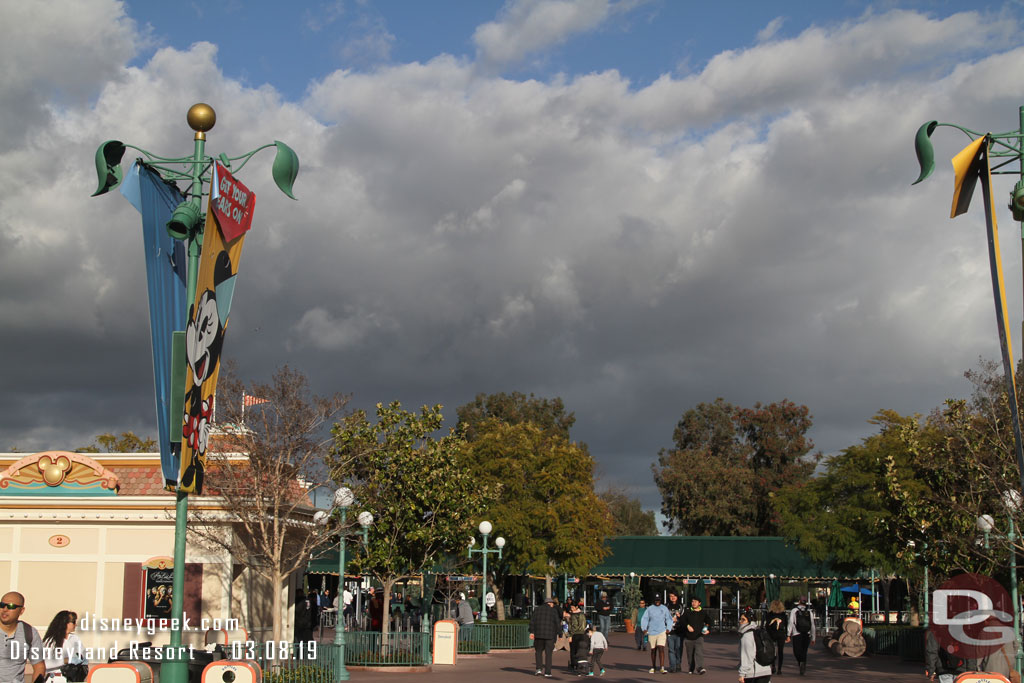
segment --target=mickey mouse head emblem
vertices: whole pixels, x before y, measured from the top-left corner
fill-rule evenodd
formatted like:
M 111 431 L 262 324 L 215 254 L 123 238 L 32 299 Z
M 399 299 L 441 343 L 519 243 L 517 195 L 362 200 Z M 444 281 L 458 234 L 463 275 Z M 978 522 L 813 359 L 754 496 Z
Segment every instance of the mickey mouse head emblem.
M 58 457 L 54 460 L 49 456 L 42 456 L 39 460 L 37 466 L 42 473 L 44 482 L 49 486 L 55 487 L 60 485 L 71 468 L 71 463 L 70 459 L 63 455 Z

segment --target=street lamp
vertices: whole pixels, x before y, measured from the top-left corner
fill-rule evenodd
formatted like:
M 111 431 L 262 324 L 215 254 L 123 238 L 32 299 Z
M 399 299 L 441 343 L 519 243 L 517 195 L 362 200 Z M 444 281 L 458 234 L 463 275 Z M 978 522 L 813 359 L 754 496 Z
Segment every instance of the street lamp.
M 929 622 L 929 571 L 927 555 L 927 542 L 923 540 L 923 546 L 922 551 L 918 556 L 922 558 L 924 569 L 924 602 L 923 625 L 928 628 Z M 916 549 L 916 543 L 912 540 L 907 543 L 912 552 Z
M 1016 669 L 1019 675 L 1024 669 L 1024 652 L 1021 647 L 1022 641 L 1020 626 L 1020 610 L 1017 583 L 1017 572 L 1016 549 L 1014 544 L 1018 537 L 1015 531 L 1014 514 L 1020 506 L 1020 494 L 1016 491 L 1007 491 L 1003 497 L 1003 502 L 1007 509 L 1008 527 L 1006 537 L 1010 550 L 1010 567 L 1011 599 L 1013 606 L 1016 660 Z M 984 514 L 978 517 L 976 523 L 977 527 L 984 535 L 986 550 L 989 546 L 989 533 L 996 529 L 992 515 Z
M 355 499 L 353 492 L 347 487 L 341 487 L 334 493 L 334 508 L 338 510 L 340 514 L 339 543 L 339 594 L 343 594 L 345 578 L 346 552 L 346 536 L 350 531 L 345 528 L 348 508 L 352 505 Z M 349 680 L 349 674 L 345 665 L 345 628 L 344 619 L 338 619 L 335 631 L 335 653 L 334 680 Z M 374 519 L 372 514 L 367 511 L 359 512 L 357 519 L 361 527 L 361 532 L 364 545 L 367 541 L 368 528 L 372 525 Z M 330 519 L 330 514 L 325 511 L 319 511 L 314 516 L 314 520 L 321 525 L 326 525 Z M 339 600 L 339 607 L 343 606 Z
M 472 547 L 475 543 L 475 538 L 470 538 L 470 547 L 468 550 L 468 558 L 472 559 L 473 553 L 480 553 L 482 557 L 483 566 L 481 602 L 482 600 L 481 619 L 482 624 L 487 622 L 487 607 L 486 603 L 487 587 L 487 558 L 489 553 L 497 553 L 499 560 L 502 556 L 502 550 L 505 545 L 505 539 L 499 536 L 495 540 L 496 549 L 487 549 L 488 539 L 493 527 L 491 523 L 485 520 L 480 523 L 478 529 L 483 538 L 482 548 L 478 549 Z
M 156 272 L 168 260 L 166 254 L 155 254 L 147 263 L 147 278 L 149 282 L 149 305 L 151 312 L 151 326 L 155 373 L 156 399 L 162 470 L 176 496 L 170 647 L 161 670 L 161 677 L 167 683 L 186 683 L 188 676 L 188 661 L 182 657 L 182 635 L 186 538 L 188 510 L 188 493 L 202 488 L 202 474 L 192 474 L 192 481 L 185 481 L 189 471 L 177 472 L 184 444 L 182 438 L 183 406 L 186 388 L 186 370 L 184 359 L 186 319 L 178 319 L 174 301 L 181 294 Z M 173 240 L 186 242 L 188 256 L 183 317 L 195 300 L 205 224 L 202 208 L 203 197 L 210 194 L 215 159 L 205 154 L 206 133 L 216 124 L 215 110 L 207 104 L 198 102 L 187 110 L 186 121 L 194 133 L 193 154 L 181 157 L 164 157 L 119 140 L 107 140 L 98 147 L 95 157 L 98 185 L 92 196 L 102 195 L 119 186 L 124 176 L 120 162 L 127 149 L 135 150 L 145 157 L 144 164 L 169 184 L 183 183 L 187 187 L 184 200 L 175 208 L 166 225 L 167 232 Z M 283 142 L 276 141 L 236 157 L 220 154 L 218 160 L 227 169 L 238 171 L 258 152 L 269 147 L 278 148 L 271 173 L 279 189 L 293 199 L 292 187 L 299 168 L 298 155 Z

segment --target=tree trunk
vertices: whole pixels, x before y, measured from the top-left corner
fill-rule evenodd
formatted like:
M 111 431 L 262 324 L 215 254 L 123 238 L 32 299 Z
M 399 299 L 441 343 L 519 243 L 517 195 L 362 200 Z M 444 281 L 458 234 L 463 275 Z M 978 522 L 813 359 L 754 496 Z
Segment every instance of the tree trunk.
M 506 617 L 501 591 L 496 582 L 491 582 L 491 589 L 495 596 L 496 619 L 499 621 L 504 621 Z M 484 603 L 484 607 L 486 610 L 486 597 L 485 595 Z
M 271 582 L 272 594 L 272 640 L 277 641 L 283 640 L 282 633 L 283 629 L 282 618 L 282 606 L 281 588 L 284 582 L 280 571 L 271 571 L 272 578 Z
M 388 636 L 390 632 L 390 596 L 396 582 L 393 578 L 388 578 L 383 581 L 382 597 L 384 601 L 381 622 L 381 649 L 382 663 L 386 662 L 389 650 L 388 645 Z
M 545 574 L 545 600 L 551 599 L 552 595 L 552 576 L 549 574 Z

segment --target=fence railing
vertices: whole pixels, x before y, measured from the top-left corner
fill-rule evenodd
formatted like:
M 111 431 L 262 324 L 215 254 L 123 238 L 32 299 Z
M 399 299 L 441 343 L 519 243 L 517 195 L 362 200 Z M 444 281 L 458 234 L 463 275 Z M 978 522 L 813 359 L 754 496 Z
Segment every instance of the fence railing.
M 458 635 L 457 650 L 458 654 L 485 654 L 489 652 L 491 647 L 491 632 L 488 627 L 480 624 L 475 624 L 471 626 L 459 626 L 458 631 Z
M 919 662 L 924 660 L 925 640 L 925 629 L 910 627 L 870 627 L 866 626 L 863 631 L 868 647 L 868 652 L 880 655 L 897 655 L 906 661 L 915 661 Z
M 529 623 L 488 622 L 483 624 L 476 624 L 473 628 L 487 630 L 489 640 L 489 649 L 527 649 L 533 646 L 529 638 Z

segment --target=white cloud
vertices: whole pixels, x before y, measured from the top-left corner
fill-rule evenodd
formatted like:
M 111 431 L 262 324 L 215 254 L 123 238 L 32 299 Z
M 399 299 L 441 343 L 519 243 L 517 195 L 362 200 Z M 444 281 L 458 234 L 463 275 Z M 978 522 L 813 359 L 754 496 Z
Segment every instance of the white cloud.
M 519 62 L 531 54 L 566 41 L 575 34 L 591 30 L 602 23 L 609 16 L 611 6 L 608 0 L 513 0 L 506 4 L 499 21 L 489 22 L 478 27 L 474 33 L 473 40 L 477 47 L 477 58 L 482 64 L 502 66 Z
M 194 101 L 208 100 L 219 113 L 207 149 L 236 154 L 277 138 L 293 145 L 303 162 L 292 203 L 270 181 L 270 151 L 253 158 L 241 175 L 257 196 L 256 219 L 244 251 L 225 351 L 245 373 L 263 377 L 284 361 L 310 373 L 319 391 L 354 391 L 358 402 L 447 403 L 450 411 L 479 391 L 524 391 L 563 398 L 579 419 L 574 437 L 588 442 L 608 473 L 638 487 L 649 484 L 647 466 L 684 409 L 719 395 L 743 405 L 786 398 L 811 406 L 821 447 L 842 448 L 871 428 L 863 422 L 879 407 L 925 412 L 961 387 L 960 372 L 997 352 L 982 219 L 973 213 L 950 223 L 948 169 L 918 187 L 911 140 L 920 122 L 936 117 L 999 131 L 1017 126 L 1015 95 L 1004 88 L 1005 74 L 1024 72 L 1024 49 L 1005 43 L 1014 23 L 969 12 L 940 19 L 896 10 L 721 54 L 686 79 L 666 76 L 640 91 L 614 71 L 544 83 L 483 76 L 475 64 L 451 57 L 328 75 L 298 104 L 223 77 L 213 44 L 161 50 L 144 65 L 128 67 L 137 33 L 112 2 L 93 6 L 83 25 L 112 30 L 119 52 L 83 52 L 76 97 L 56 98 L 67 80 L 43 50 L 69 53 L 83 42 L 60 13 L 44 12 L 34 35 L 53 35 L 45 47 L 0 26 L 15 43 L 5 61 L 32 74 L 0 77 L 0 127 L 21 126 L 0 157 L 0 343 L 6 367 L 0 385 L 0 433 L 22 448 L 79 446 L 79 435 L 133 427 L 152 434 L 145 287 L 136 213 L 117 194 L 96 198 L 92 157 L 99 142 L 115 137 L 170 156 L 192 149 L 183 114 Z M 511 5 L 500 21 L 515 47 L 508 58 L 548 46 L 608 14 L 606 4 L 580 5 L 532 44 L 525 29 L 546 3 Z M 936 133 L 937 157 L 952 156 L 962 140 Z M 1007 282 L 1020 282 L 1016 255 L 1007 249 Z M 20 94 L 39 86 L 26 118 Z M 1011 311 L 1021 309 L 1021 293 L 1011 286 Z M 947 52 L 955 38 L 971 58 Z M 61 423 L 61 437 L 40 422 Z

